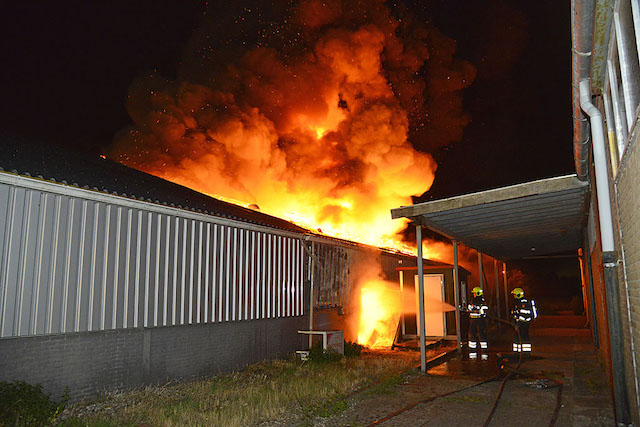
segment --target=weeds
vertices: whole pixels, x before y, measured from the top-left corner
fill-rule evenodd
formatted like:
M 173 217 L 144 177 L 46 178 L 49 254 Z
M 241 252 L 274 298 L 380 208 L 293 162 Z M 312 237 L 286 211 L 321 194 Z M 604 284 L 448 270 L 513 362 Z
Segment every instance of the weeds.
M 317 417 L 331 417 L 349 409 L 348 397 L 357 391 L 380 382 L 381 378 L 393 383 L 390 379 L 416 365 L 416 353 L 367 350 L 360 348 L 361 355 L 357 357 L 344 357 L 340 355 L 319 353 L 317 361 L 311 356 L 311 363 L 303 363 L 297 359 L 267 361 L 248 366 L 243 371 L 212 378 L 176 384 L 149 387 L 127 392 L 111 393 L 98 403 L 84 403 L 68 408 L 64 415 L 71 425 L 104 425 L 135 425 L 142 424 L 171 426 L 182 425 L 253 425 L 278 421 L 293 424 L 302 424 Z
M 0 383 L 0 425 L 33 426 L 49 425 L 53 424 L 68 402 L 68 390 L 65 390 L 65 394 L 60 401 L 56 401 L 42 391 L 41 384 L 31 385 L 23 381 L 5 382 Z
M 349 409 L 349 405 L 347 401 L 341 398 L 335 400 L 324 406 L 315 412 L 315 415 L 324 418 L 328 418 L 332 416 L 338 415 Z
M 364 348 L 364 346 L 357 343 L 358 342 L 345 341 L 344 350 L 345 357 L 357 357 L 361 355 L 362 351 Z
M 487 400 L 477 396 L 466 395 L 464 396 L 449 396 L 444 399 L 451 401 L 466 402 L 480 403 L 485 401 Z
M 322 343 L 318 343 L 309 349 L 309 361 L 316 364 L 324 364 L 329 363 L 336 362 L 342 359 L 343 357 L 342 355 L 334 351 L 328 350 L 323 349 Z
M 370 391 L 370 393 L 375 394 L 388 394 L 392 393 L 394 387 L 404 382 L 407 376 L 405 372 L 400 373 L 392 375 L 385 378 L 375 385 Z

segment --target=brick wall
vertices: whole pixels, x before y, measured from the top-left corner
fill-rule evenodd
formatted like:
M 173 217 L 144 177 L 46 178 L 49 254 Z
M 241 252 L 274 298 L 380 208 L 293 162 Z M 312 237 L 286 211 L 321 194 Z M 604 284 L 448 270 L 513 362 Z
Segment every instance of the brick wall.
M 22 380 L 34 384 L 42 384 L 45 391 L 57 398 L 64 392 L 65 386 L 69 387 L 72 400 L 94 395 L 100 391 L 132 388 L 137 386 L 174 380 L 198 378 L 230 371 L 267 358 L 282 358 L 295 351 L 303 348 L 303 337 L 296 332 L 306 324 L 306 317 L 299 317 L 141 329 L 129 329 L 100 332 L 89 332 L 18 338 L 8 338 L 0 340 L 0 381 Z
M 618 217 L 619 236 L 617 236 L 621 241 L 621 253 L 624 257 L 624 268 L 620 266 L 619 282 L 626 298 L 622 307 L 622 312 L 628 314 L 627 321 L 628 327 L 625 332 L 626 344 L 625 353 L 628 372 L 628 384 L 632 409 L 635 413 L 634 422 L 639 425 L 637 385 L 636 381 L 640 374 L 637 366 L 640 361 L 640 151 L 638 147 L 640 136 L 636 122 L 634 135 L 630 138 L 616 178 L 616 192 Z

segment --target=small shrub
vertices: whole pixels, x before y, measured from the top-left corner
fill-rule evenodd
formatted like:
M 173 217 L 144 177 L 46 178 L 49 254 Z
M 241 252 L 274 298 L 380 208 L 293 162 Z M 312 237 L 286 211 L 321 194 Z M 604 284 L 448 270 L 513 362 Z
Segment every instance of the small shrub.
M 334 362 L 341 360 L 343 357 L 342 355 L 334 351 L 328 350 L 323 350 L 322 343 L 318 343 L 309 349 L 309 361 L 314 362 L 312 363 L 322 364 Z
M 357 343 L 358 342 L 345 341 L 344 349 L 344 353 L 346 357 L 356 357 L 360 356 L 364 346 Z
M 5 382 L 0 382 L 0 425 L 32 426 L 51 425 L 65 407 L 68 401 L 68 389 L 65 394 L 61 401 L 57 402 L 44 393 L 40 384 L 35 385 L 31 385 L 23 381 Z

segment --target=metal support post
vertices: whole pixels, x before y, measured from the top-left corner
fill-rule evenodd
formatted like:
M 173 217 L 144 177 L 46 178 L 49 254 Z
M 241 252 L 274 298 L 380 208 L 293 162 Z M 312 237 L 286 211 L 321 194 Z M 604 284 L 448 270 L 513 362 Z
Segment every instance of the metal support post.
M 418 290 L 419 312 L 420 347 L 421 363 L 421 371 L 426 374 L 426 360 L 425 325 L 424 283 L 423 260 L 422 237 L 422 227 L 420 224 L 416 224 L 417 261 L 418 275 Z
M 457 241 L 452 240 L 453 245 L 454 267 L 453 271 L 454 285 L 454 289 L 456 313 L 456 325 L 457 347 L 459 353 L 462 349 L 461 330 L 461 320 L 460 303 L 461 305 L 460 296 L 459 269 L 458 262 L 458 254 Z
M 504 283 L 505 303 L 505 320 L 509 320 L 510 319 L 509 314 L 509 306 L 508 299 L 509 291 L 508 293 L 507 274 L 507 264 L 503 262 L 503 279 Z
M 501 309 L 500 299 L 499 278 L 498 262 L 495 258 L 494 261 L 494 271 L 495 279 L 496 301 L 496 311 L 499 319 L 500 315 Z M 501 324 L 499 321 L 498 326 L 499 331 L 501 328 Z M 505 298 L 506 300 L 506 295 Z
M 484 277 L 483 268 L 482 257 L 482 253 L 478 251 L 477 253 L 478 257 L 478 263 L 479 279 L 478 286 L 484 290 Z
M 399 277 L 401 296 L 402 305 L 400 306 L 402 307 L 401 314 L 401 340 L 403 339 L 406 334 L 405 311 L 405 304 L 404 281 L 403 272 L 401 269 L 399 272 Z
M 309 310 L 309 331 L 313 331 L 314 321 L 314 315 L 315 297 L 314 293 L 315 263 L 315 244 L 312 241 L 311 244 L 312 249 L 311 252 L 310 275 L 310 282 L 309 303 L 310 301 Z M 313 343 L 312 338 L 312 334 L 309 334 L 308 345 L 310 349 Z

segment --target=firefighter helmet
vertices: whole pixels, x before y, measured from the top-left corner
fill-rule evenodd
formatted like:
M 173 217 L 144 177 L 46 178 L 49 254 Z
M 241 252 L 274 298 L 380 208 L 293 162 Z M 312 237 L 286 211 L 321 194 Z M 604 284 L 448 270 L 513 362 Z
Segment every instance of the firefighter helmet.
M 522 288 L 518 287 L 512 290 L 511 294 L 513 294 L 515 298 L 519 299 L 523 297 L 524 295 L 524 291 Z
M 482 296 L 483 294 L 483 289 L 477 286 L 472 289 L 472 294 L 475 296 Z

